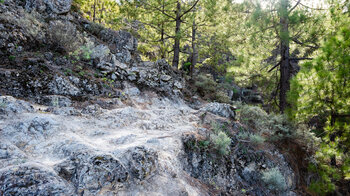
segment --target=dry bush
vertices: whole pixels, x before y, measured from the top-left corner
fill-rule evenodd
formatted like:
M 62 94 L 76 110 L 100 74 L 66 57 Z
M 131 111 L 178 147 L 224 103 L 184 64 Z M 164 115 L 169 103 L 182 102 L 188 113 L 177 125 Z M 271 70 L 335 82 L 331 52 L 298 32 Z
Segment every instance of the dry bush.
M 225 92 L 221 91 L 226 89 L 220 89 L 220 85 L 216 82 L 213 80 L 211 76 L 203 75 L 205 74 L 201 74 L 196 77 L 195 86 L 196 89 L 199 94 L 205 99 L 207 99 L 211 101 L 215 101 L 223 103 L 230 103 L 230 99 Z
M 58 20 L 56 21 L 51 21 L 48 30 L 48 37 L 50 41 L 52 46 L 55 47 L 58 51 L 62 50 L 66 53 L 70 53 L 75 51 L 79 49 L 83 44 L 83 39 L 82 35 L 78 32 L 74 24 L 73 24 L 69 22 L 63 22 Z

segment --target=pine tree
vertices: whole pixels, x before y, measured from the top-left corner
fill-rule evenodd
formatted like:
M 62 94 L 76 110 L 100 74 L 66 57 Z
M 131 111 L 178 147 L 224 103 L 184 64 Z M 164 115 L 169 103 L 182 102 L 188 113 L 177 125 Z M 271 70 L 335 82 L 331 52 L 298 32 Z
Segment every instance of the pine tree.
M 289 83 L 290 78 L 298 72 L 299 66 L 299 61 L 312 59 L 312 53 L 319 48 L 319 40 L 322 38 L 324 30 L 322 23 L 322 16 L 303 4 L 301 0 L 294 2 L 287 0 L 280 0 L 278 1 L 248 1 L 243 4 L 243 9 L 238 11 L 244 12 L 250 20 L 245 25 L 246 30 L 241 33 L 246 33 L 246 37 L 241 36 L 241 43 L 247 45 L 243 51 L 245 52 L 243 61 L 253 73 L 248 73 L 247 77 L 256 77 L 263 85 L 261 86 L 269 85 L 268 89 L 263 90 L 270 93 L 271 100 L 276 98 L 278 93 L 279 106 L 279 110 L 283 113 L 288 105 L 286 98 L 286 93 L 288 92 L 290 84 Z M 255 78 L 248 78 L 253 81 Z M 267 73 L 262 70 L 267 69 Z M 279 73 L 275 72 L 279 69 Z
M 332 24 L 336 27 L 334 32 L 331 32 L 324 44 L 321 51 L 313 61 L 304 64 L 299 74 L 291 81 L 291 90 L 289 94 L 289 101 L 292 107 L 288 114 L 298 122 L 306 123 L 313 118 L 318 118 L 322 115 L 326 117 L 326 124 L 322 137 L 321 149 L 315 154 L 319 162 L 311 168 L 320 174 L 320 179 L 311 185 L 311 189 L 320 194 L 335 191 L 335 182 L 341 180 L 350 180 L 350 24 L 350 18 L 343 13 L 335 13 L 333 9 L 333 20 Z

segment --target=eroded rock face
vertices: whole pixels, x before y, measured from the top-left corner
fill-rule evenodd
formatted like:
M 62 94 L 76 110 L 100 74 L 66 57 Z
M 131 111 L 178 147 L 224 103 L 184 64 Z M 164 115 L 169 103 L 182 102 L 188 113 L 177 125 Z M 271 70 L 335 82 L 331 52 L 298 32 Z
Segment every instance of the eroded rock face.
M 97 105 L 89 105 L 80 109 L 65 106 L 59 107 L 46 106 L 55 110 L 45 110 L 44 114 L 37 110 L 32 104 L 9 97 L 0 97 L 0 101 L 6 99 L 8 106 L 21 104 L 15 107 L 22 108 L 20 113 L 12 112 L 0 115 L 2 119 L 0 123 L 0 167 L 0 190 L 2 194 L 19 193 L 39 195 L 46 193 L 62 195 L 133 195 L 137 194 L 154 195 L 209 195 L 215 193 L 241 195 L 241 190 L 245 189 L 250 195 L 272 195 L 276 192 L 263 189 L 265 185 L 261 179 L 262 172 L 270 168 L 279 168 L 287 183 L 286 194 L 295 188 L 294 173 L 282 155 L 274 149 L 257 151 L 250 147 L 238 145 L 239 141 L 233 138 L 230 150 L 231 154 L 226 156 L 218 155 L 203 148 L 193 148 L 187 144 L 195 144 L 195 136 L 181 138 L 182 133 L 191 133 L 207 135 L 208 129 L 196 131 L 201 119 L 202 110 L 193 110 L 183 103 L 172 101 L 152 95 L 146 96 L 137 93 L 129 98 L 135 104 L 133 107 L 119 103 L 118 107 L 110 110 L 104 109 Z M 230 124 L 230 119 L 219 113 L 207 115 L 219 120 L 225 119 Z M 70 115 L 62 111 L 74 111 L 74 115 Z M 213 183 L 221 189 L 211 188 Z M 204 184 L 209 187 L 203 189 Z
M 14 99 L 13 97 L 7 96 L 0 96 L 0 114 L 5 115 L 3 114 L 7 115 L 15 113 L 32 112 L 34 112 L 34 109 L 32 105 L 27 102 L 20 100 Z
M 16 166 L 12 166 L 0 169 L 0 195 L 38 195 L 42 196 L 47 195 L 70 195 L 74 194 L 73 189 L 61 178 L 60 178 L 51 170 L 46 169 L 39 165 L 34 163 L 29 163 Z
M 203 148 L 197 147 L 195 145 L 197 141 L 194 135 L 185 135 L 183 139 L 185 146 L 186 160 L 184 163 L 184 168 L 192 177 L 199 179 L 203 182 L 209 184 L 215 184 L 223 194 L 229 193 L 235 195 L 242 195 L 241 191 L 243 188 L 248 195 L 292 195 L 296 193 L 292 192 L 295 187 L 295 176 L 291 167 L 286 161 L 283 155 L 274 149 L 261 150 L 257 151 L 248 145 L 243 144 L 239 144 L 237 140 L 233 139 L 230 149 L 232 153 L 227 156 L 222 156 Z M 262 179 L 263 172 L 276 167 L 281 173 L 287 186 L 281 191 L 276 192 L 273 190 L 266 188 L 267 186 Z
M 127 64 L 131 63 L 133 53 L 136 52 L 137 46 L 137 39 L 133 37 L 130 33 L 123 31 L 118 31 L 118 32 L 111 30 L 107 29 L 103 29 L 99 34 L 100 38 L 104 41 L 107 42 L 111 52 L 116 56 L 118 60 L 119 60 L 123 63 L 127 63 Z
M 30 110 L 23 110 L 19 113 L 14 112 L 1 114 L 0 131 L 0 193 L 6 195 L 16 194 L 43 195 L 47 194 L 56 195 L 130 195 L 138 194 L 155 195 L 168 195 L 174 193 L 186 193 L 186 187 L 180 183 L 186 179 L 180 176 L 174 180 L 174 171 L 169 171 L 173 163 L 180 165 L 176 156 L 181 146 L 177 136 L 179 132 L 189 131 L 189 117 L 183 114 L 191 116 L 190 109 L 185 105 L 181 105 L 169 100 L 151 96 L 141 98 L 141 95 L 134 95 L 135 103 L 141 104 L 136 108 L 121 104 L 118 108 L 110 110 L 103 109 L 97 105 L 89 105 L 81 109 L 62 106 L 61 107 L 39 106 L 10 97 L 0 97 L 1 100 L 6 100 L 9 107 L 19 102 L 26 108 L 34 108 Z M 145 123 L 155 122 L 163 126 L 155 127 L 151 126 L 147 131 L 149 135 L 140 127 Z M 59 111 L 74 110 L 75 115 L 68 115 Z M 44 96 L 49 100 L 56 98 L 65 99 L 61 96 Z M 137 109 L 145 103 L 149 104 L 145 109 Z M 198 191 L 194 186 L 188 190 Z M 181 167 L 175 171 L 183 171 Z
M 78 193 L 91 194 L 95 194 L 103 188 L 109 187 L 111 189 L 119 183 L 125 183 L 128 179 L 128 170 L 122 165 L 120 161 L 111 155 L 104 154 L 98 155 L 92 155 L 88 153 L 84 153 L 80 154 L 75 154 L 67 160 L 55 166 L 55 170 L 57 171 L 58 175 L 74 185 L 76 188 Z
M 153 150 L 151 149 L 147 149 L 144 147 L 137 147 L 132 149 L 131 149 L 127 152 L 126 156 L 130 156 L 129 158 L 129 162 L 128 164 L 131 169 L 131 173 L 134 177 L 135 178 L 139 180 L 143 180 L 152 175 L 156 171 L 157 167 L 158 157 L 157 153 Z
M 56 14 L 64 14 L 69 12 L 71 8 L 72 0 L 27 0 L 26 3 L 25 7 L 28 11 L 32 11 L 34 10 L 43 13 L 45 12 L 49 14 L 53 13 Z

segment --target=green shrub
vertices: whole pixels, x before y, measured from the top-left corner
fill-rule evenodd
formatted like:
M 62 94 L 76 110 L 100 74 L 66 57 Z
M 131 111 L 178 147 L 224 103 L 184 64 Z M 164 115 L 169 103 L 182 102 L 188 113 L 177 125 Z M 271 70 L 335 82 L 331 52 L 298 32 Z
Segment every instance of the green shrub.
M 295 137 L 297 132 L 298 127 L 291 123 L 286 116 L 278 114 L 267 114 L 264 110 L 259 107 L 255 106 L 244 105 L 239 111 L 239 118 L 241 122 L 253 128 L 258 132 L 263 133 L 269 133 L 271 136 L 270 140 L 274 141 L 290 137 Z
M 281 173 L 278 168 L 271 168 L 273 169 L 269 169 L 263 172 L 262 173 L 262 179 L 263 181 L 267 186 L 270 190 L 273 190 L 278 192 L 283 191 L 287 188 L 287 185 L 284 177 Z
M 228 137 L 226 133 L 222 131 L 219 132 L 219 133 L 212 135 L 211 136 L 211 140 L 215 146 L 215 147 L 219 152 L 219 153 L 223 155 L 227 155 L 229 153 L 230 149 L 229 146 L 230 148 L 231 141 L 230 137 Z
M 256 144 L 261 144 L 265 142 L 265 138 L 264 138 L 259 134 L 253 134 L 246 132 L 239 132 L 237 136 L 240 139 L 245 140 L 249 140 L 251 143 Z
M 215 100 L 221 103 L 230 103 L 230 99 L 227 94 L 221 91 L 217 91 L 215 96 Z
M 94 49 L 94 43 L 88 39 L 85 39 L 85 44 L 82 44 L 84 45 L 78 47 L 75 51 L 69 53 L 70 57 L 77 60 L 90 60 Z
M 218 83 L 213 80 L 211 76 L 200 74 L 200 75 L 196 77 L 195 88 L 196 86 L 197 91 L 200 95 L 206 99 L 213 101 L 217 101 L 223 103 L 228 103 L 230 102 L 230 98 L 228 96 L 224 91 L 220 90 L 221 89 L 225 90 L 222 86 L 222 84 L 219 85 Z
M 93 35 L 98 36 L 101 31 L 105 29 L 104 28 L 103 25 L 97 23 L 93 23 L 93 22 L 87 25 L 86 26 L 86 30 L 93 34 Z
M 241 108 L 240 113 L 240 121 L 245 124 L 257 129 L 261 129 L 265 127 L 269 117 L 267 113 L 259 107 L 255 106 L 251 106 L 245 105 Z
M 198 92 L 199 92 L 201 96 L 206 97 L 204 96 L 209 96 L 216 93 L 217 87 L 217 83 L 209 76 L 202 74 L 201 74 L 196 78 L 195 87 L 196 87 Z
M 249 139 L 252 143 L 257 144 L 261 144 L 265 142 L 265 137 L 264 139 L 261 135 L 257 134 L 250 134 L 249 137 Z
M 237 136 L 239 139 L 243 139 L 244 140 L 249 138 L 250 134 L 247 132 L 239 132 Z
M 11 55 L 8 57 L 10 61 L 13 61 L 17 58 L 13 55 Z

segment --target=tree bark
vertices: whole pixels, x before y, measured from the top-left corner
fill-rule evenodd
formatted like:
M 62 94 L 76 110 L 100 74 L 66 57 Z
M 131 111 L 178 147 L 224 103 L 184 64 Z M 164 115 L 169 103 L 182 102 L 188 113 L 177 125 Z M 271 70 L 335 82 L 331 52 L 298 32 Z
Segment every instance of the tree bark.
M 96 1 L 98 0 L 94 0 L 93 11 L 93 22 L 95 22 L 96 16 L 96 6 L 97 2 Z
M 180 35 L 181 17 L 181 5 L 180 0 L 178 0 L 177 3 L 176 16 L 175 20 L 176 24 L 175 33 L 174 53 L 173 62 L 173 68 L 174 66 L 177 70 L 179 64 L 180 46 Z
M 191 59 L 190 76 L 192 80 L 193 78 L 193 74 L 195 67 L 197 63 L 198 57 L 198 52 L 196 44 L 196 23 L 194 18 L 192 28 L 192 54 Z
M 289 36 L 289 29 L 288 8 L 288 4 L 289 4 L 288 0 L 281 0 L 280 19 L 280 25 L 281 31 L 280 29 L 281 49 L 281 56 L 280 77 L 280 110 L 283 114 L 287 106 L 287 101 L 286 97 L 288 90 L 289 92 L 290 84 L 290 57 Z
M 165 31 L 164 22 L 162 22 L 161 27 L 161 44 L 162 42 L 161 51 L 161 58 L 164 59 L 165 59 Z M 164 3 L 165 3 L 163 0 L 162 5 L 162 12 L 165 12 L 165 7 Z

